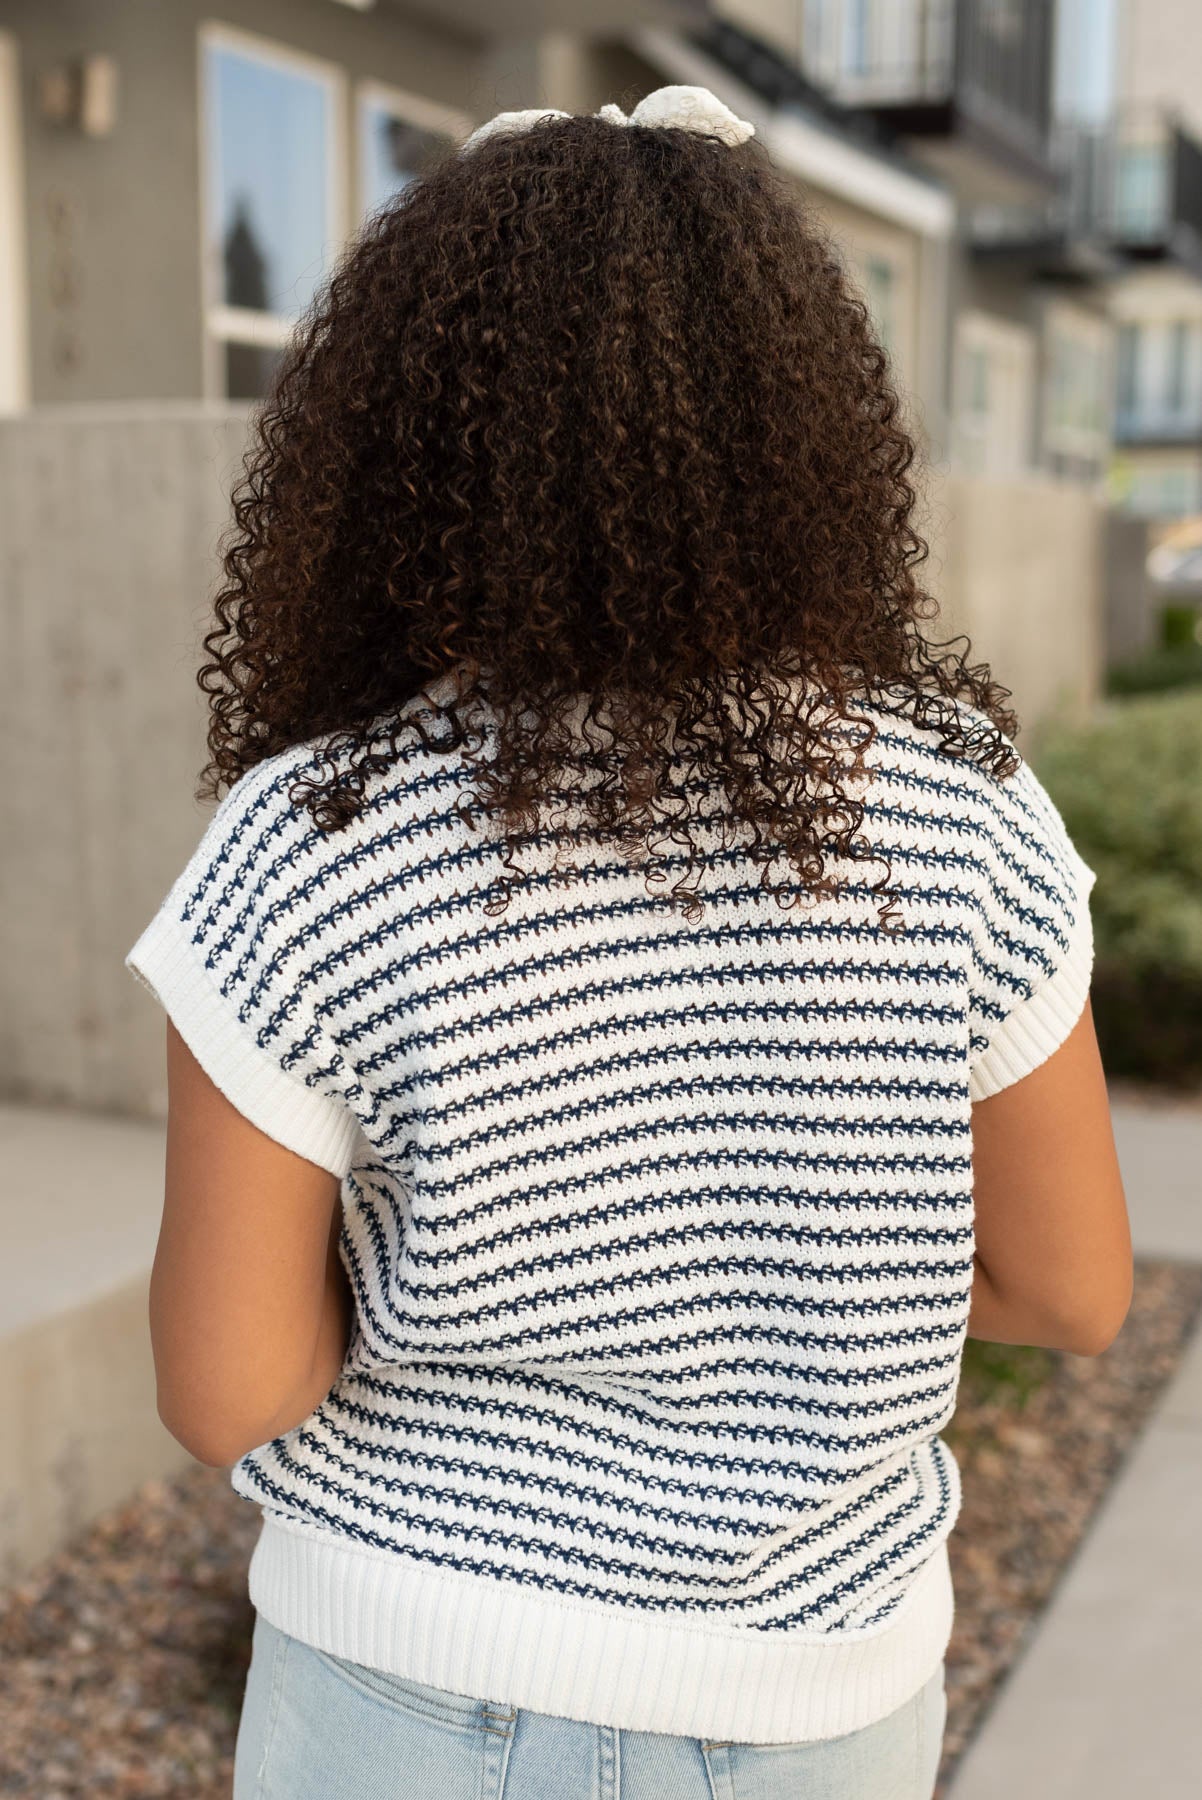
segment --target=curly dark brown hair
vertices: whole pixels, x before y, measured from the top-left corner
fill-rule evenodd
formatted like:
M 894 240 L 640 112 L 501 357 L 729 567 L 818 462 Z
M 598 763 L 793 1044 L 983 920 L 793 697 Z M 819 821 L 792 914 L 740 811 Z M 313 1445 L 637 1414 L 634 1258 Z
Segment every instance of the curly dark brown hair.
M 369 772 L 382 772 L 412 731 L 437 750 L 479 751 L 461 711 L 475 696 L 493 708 L 494 754 L 474 767 L 476 812 L 503 819 L 509 859 L 570 767 L 599 776 L 580 788 L 590 831 L 633 850 L 659 833 L 690 847 L 689 869 L 672 890 L 695 913 L 689 793 L 724 791 L 728 817 L 748 827 L 763 886 L 788 900 L 837 886 L 832 863 L 867 853 L 854 790 L 876 730 L 864 701 L 899 711 L 1003 777 L 1017 766 L 1014 716 L 986 665 L 970 666 L 964 637 L 934 644 L 922 634 L 937 603 L 915 582 L 928 546 L 912 527 L 914 452 L 887 359 L 829 233 L 784 180 L 756 139 L 735 147 L 690 128 L 619 126 L 593 116 L 548 119 L 450 150 L 369 222 L 303 320 L 260 412 L 234 500 L 212 630 L 197 680 L 210 699 L 209 754 L 197 798 L 212 797 L 262 759 L 317 737 L 318 761 L 292 792 L 322 832 L 355 818 Z M 450 733 L 432 739 L 405 701 L 422 695 Z M 564 721 L 585 696 L 586 754 Z M 775 891 L 767 875 L 783 851 L 793 877 Z M 454 678 L 449 701 L 433 701 L 424 685 Z

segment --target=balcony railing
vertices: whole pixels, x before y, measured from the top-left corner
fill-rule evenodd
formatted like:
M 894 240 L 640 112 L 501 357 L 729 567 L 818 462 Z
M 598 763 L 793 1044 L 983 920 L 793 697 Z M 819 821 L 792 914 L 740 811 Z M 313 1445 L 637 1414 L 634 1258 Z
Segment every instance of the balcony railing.
M 1065 177 L 1064 213 L 1070 229 L 1079 233 L 1087 231 L 1133 247 L 1167 245 L 1180 233 L 1192 233 L 1202 247 L 1202 147 L 1170 112 L 1127 111 L 1101 129 L 1074 125 L 1058 129 L 1053 154 Z
M 951 91 L 955 64 L 955 0 L 839 0 L 818 0 L 805 15 L 803 62 L 848 104 L 871 106 L 944 100 Z
M 896 115 L 908 130 L 920 125 L 922 110 L 949 107 L 1038 153 L 1045 147 L 1050 114 L 1052 25 L 1052 0 L 1012 0 L 1004 7 L 993 0 L 818 0 L 806 9 L 803 54 L 807 68 L 846 104 Z
M 1165 445 L 1202 443 L 1202 406 L 1174 412 L 1163 408 L 1145 406 L 1118 410 L 1115 415 L 1114 434 L 1116 443 L 1132 445 L 1139 444 L 1156 444 Z
M 1053 129 L 1050 155 L 1057 179 L 1055 196 L 1044 206 L 976 208 L 970 222 L 970 235 L 977 246 L 1020 245 L 1055 239 L 1068 243 L 1106 245 L 1134 256 L 1171 255 L 1202 272 L 1202 146 L 1173 113 L 1157 108 L 1126 108 L 1100 126 L 1064 122 Z

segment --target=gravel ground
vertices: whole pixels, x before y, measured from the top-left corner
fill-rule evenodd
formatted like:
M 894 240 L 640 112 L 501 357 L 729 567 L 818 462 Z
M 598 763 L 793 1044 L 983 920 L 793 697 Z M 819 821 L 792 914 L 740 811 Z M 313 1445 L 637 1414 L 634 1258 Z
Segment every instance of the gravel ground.
M 0 1794 L 50 1800 L 102 1796 L 229 1800 L 233 1749 L 249 1657 L 253 1614 L 246 1593 L 246 1569 L 259 1526 L 259 1511 L 228 1488 L 228 1472 L 195 1465 L 174 1482 L 152 1482 L 0 1599 Z M 950 1544 L 958 1614 L 947 1658 L 949 1714 L 936 1800 L 944 1796 L 951 1772 L 1170 1374 L 1202 1309 L 1202 1268 L 1140 1260 L 1129 1318 L 1114 1345 L 1099 1359 L 972 1343 L 968 1348 L 956 1415 L 945 1433 L 963 1472 L 963 1510 Z

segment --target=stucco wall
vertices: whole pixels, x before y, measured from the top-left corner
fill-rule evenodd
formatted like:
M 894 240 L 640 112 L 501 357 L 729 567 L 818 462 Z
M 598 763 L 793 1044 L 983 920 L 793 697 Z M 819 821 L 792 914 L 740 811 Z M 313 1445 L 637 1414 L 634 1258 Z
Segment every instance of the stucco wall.
M 209 809 L 192 798 L 204 755 L 205 701 L 194 680 L 216 574 L 214 554 L 245 432 L 245 415 L 192 407 L 55 410 L 0 423 L 0 597 L 6 645 L 0 699 L 0 746 L 7 772 L 0 828 L 10 851 L 0 862 L 0 1095 L 156 1116 L 165 1108 L 162 1019 L 156 1006 L 122 966 L 122 958 L 196 844 Z M 1073 487 L 1049 482 L 990 483 L 933 477 L 928 508 L 932 557 L 922 576 L 949 608 L 948 630 L 963 624 L 1015 694 L 1026 725 L 1063 708 L 1083 706 L 1095 689 L 1101 649 L 1101 508 Z
M 946 281 L 946 245 L 814 188 L 804 187 L 804 197 L 824 226 L 833 232 L 843 264 L 856 287 L 864 294 L 864 277 L 869 257 L 882 256 L 894 271 L 894 340 L 890 350 L 892 372 L 909 423 L 927 454 L 936 454 L 941 440 L 944 372 L 937 358 L 938 349 L 923 328 L 941 313 Z

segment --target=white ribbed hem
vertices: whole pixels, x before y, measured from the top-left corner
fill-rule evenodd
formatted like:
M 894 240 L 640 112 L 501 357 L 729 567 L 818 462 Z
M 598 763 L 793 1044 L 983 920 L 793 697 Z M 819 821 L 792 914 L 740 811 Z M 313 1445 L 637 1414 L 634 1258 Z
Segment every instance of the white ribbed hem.
M 832 1634 L 701 1627 L 608 1606 L 575 1604 L 541 1590 L 414 1564 L 395 1554 L 358 1545 L 321 1528 L 267 1512 L 248 1570 L 252 1605 L 276 1628 L 334 1656 L 466 1696 L 597 1724 L 736 1742 L 793 1743 L 840 1735 L 875 1722 L 906 1702 L 932 1675 L 947 1650 L 955 1601 L 945 1538 L 923 1566 L 902 1603 L 884 1624 Z
M 163 1006 L 205 1072 L 246 1118 L 271 1138 L 342 1179 L 352 1165 L 360 1134 L 358 1117 L 343 1104 L 312 1089 L 283 1069 L 261 1048 L 216 983 L 182 925 L 160 909 L 127 954 L 123 963 Z
M 1051 978 L 1010 1014 L 970 1071 L 969 1096 L 973 1103 L 996 1094 L 1031 1073 L 1061 1046 L 1082 1015 L 1089 992 L 1093 963 L 1093 938 L 1088 896 L 1096 874 L 1077 856 L 1077 915 L 1065 957 Z

